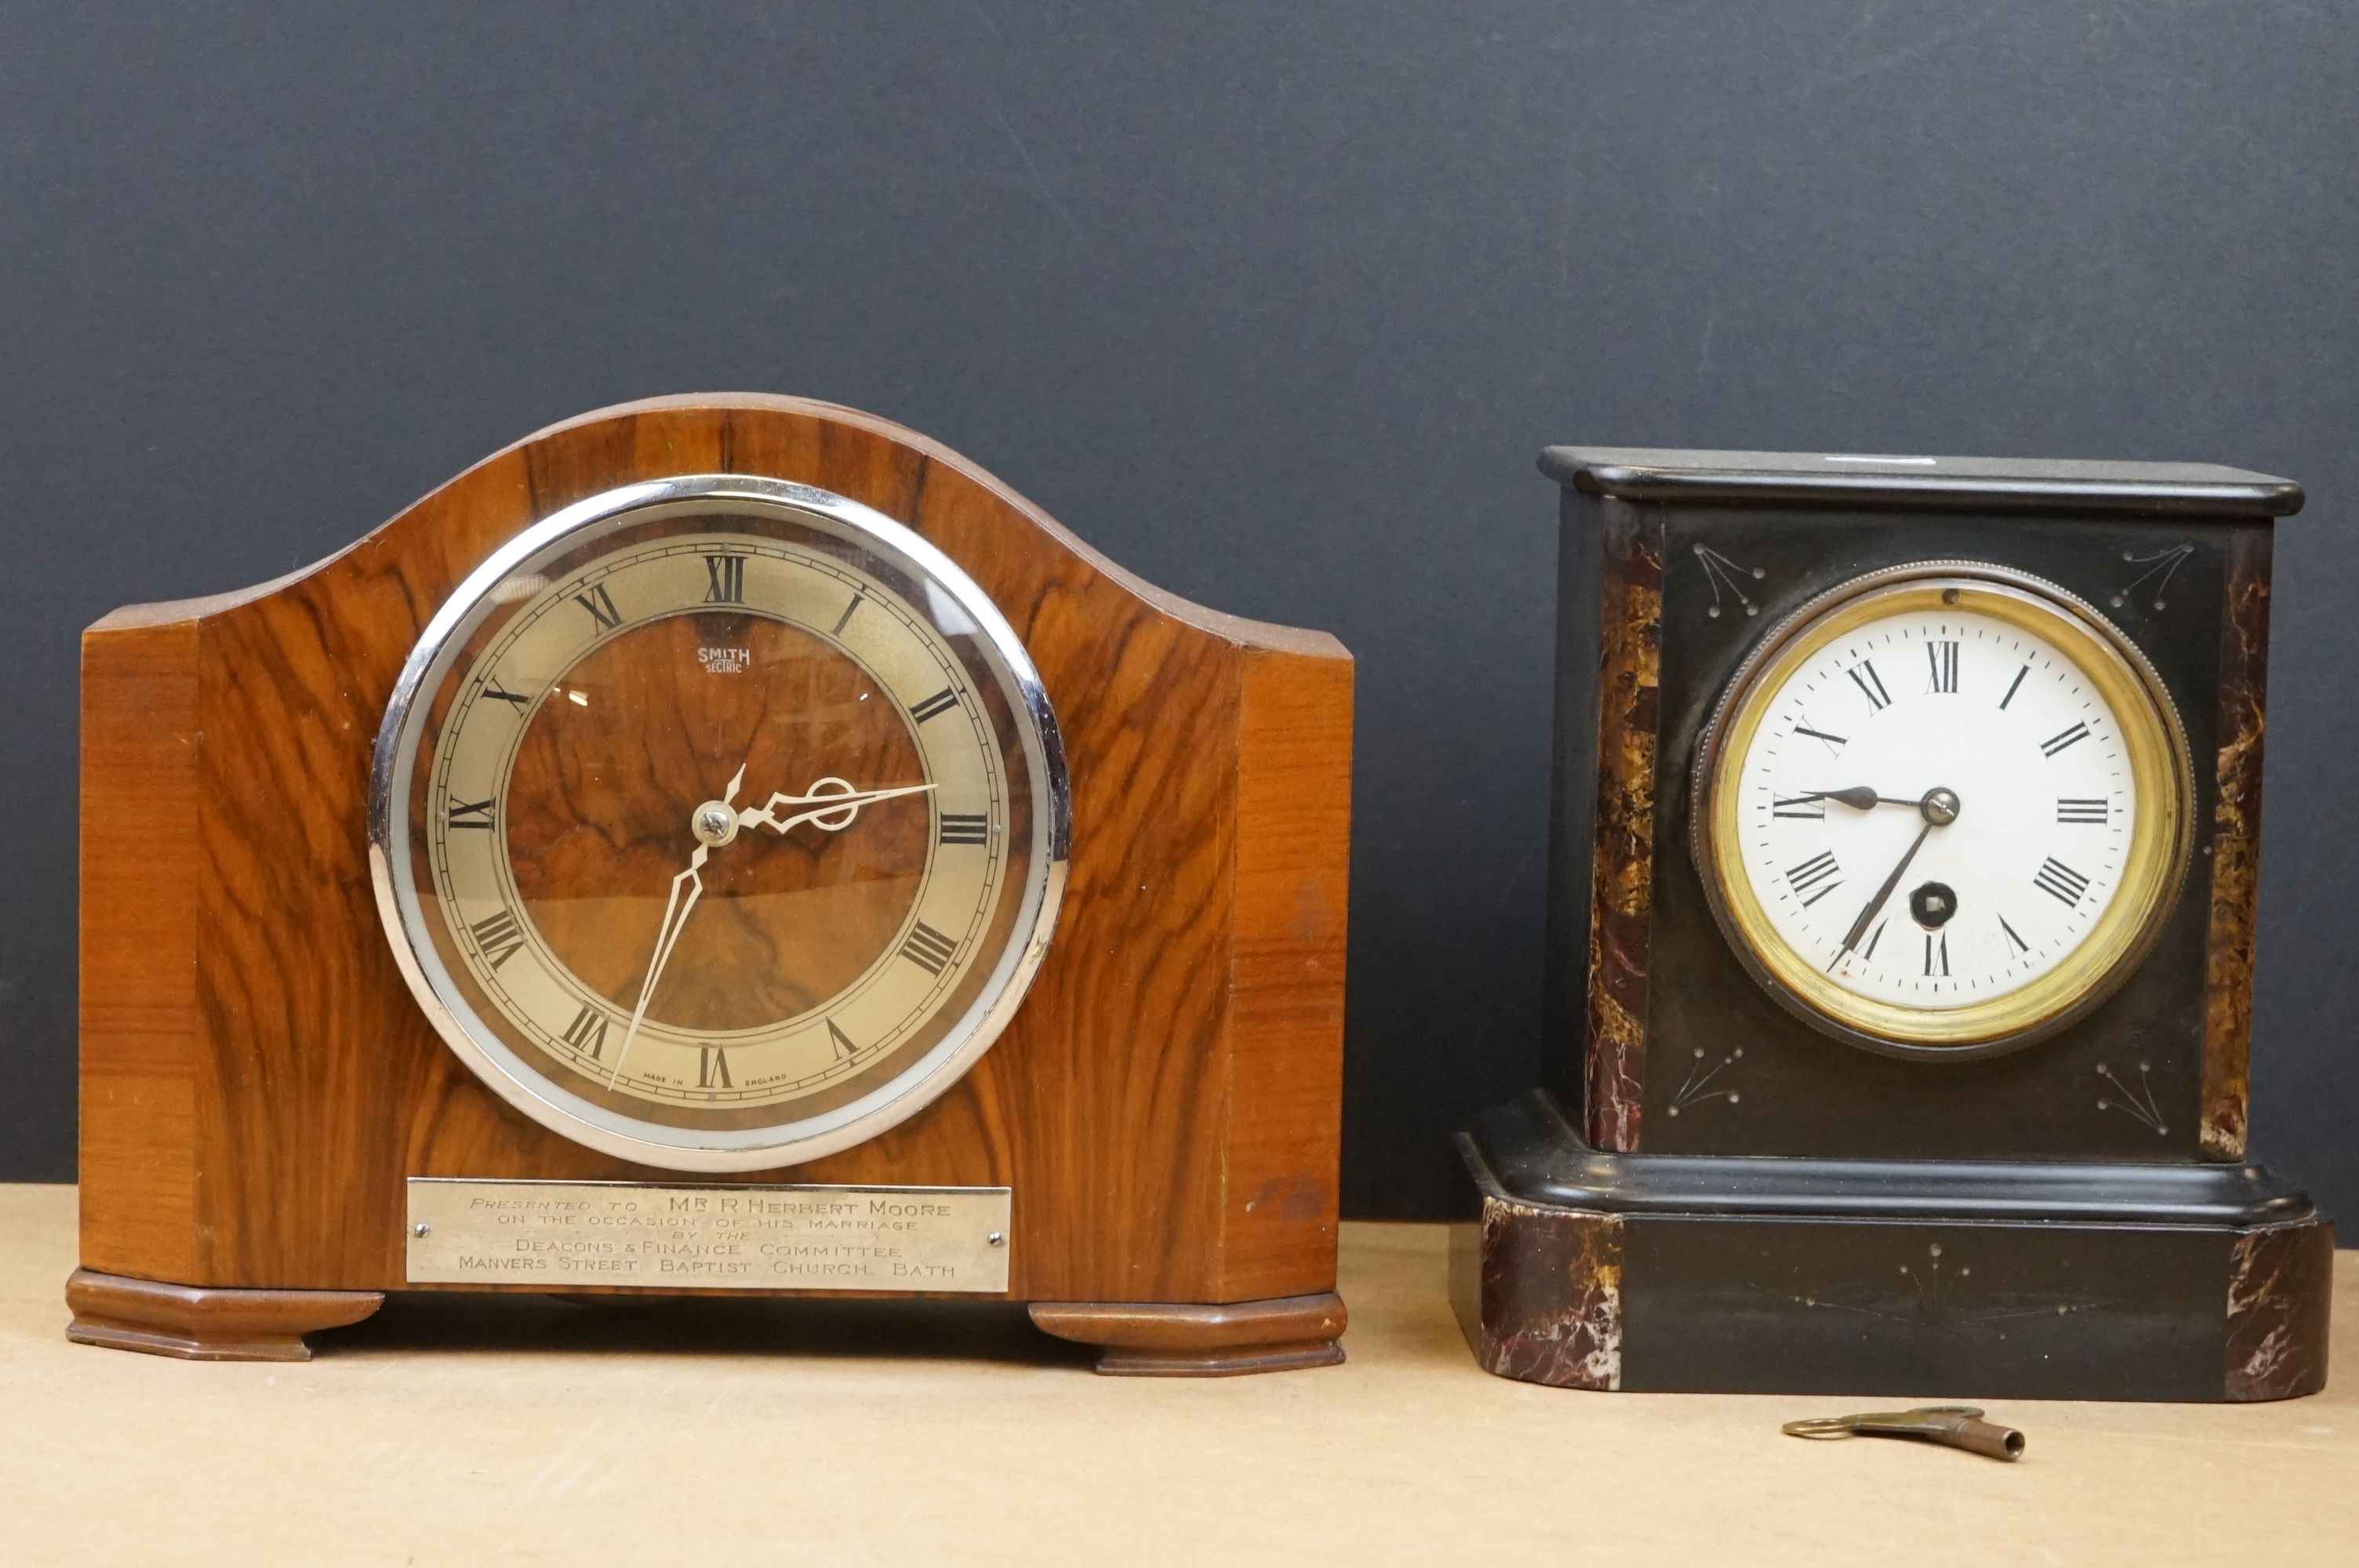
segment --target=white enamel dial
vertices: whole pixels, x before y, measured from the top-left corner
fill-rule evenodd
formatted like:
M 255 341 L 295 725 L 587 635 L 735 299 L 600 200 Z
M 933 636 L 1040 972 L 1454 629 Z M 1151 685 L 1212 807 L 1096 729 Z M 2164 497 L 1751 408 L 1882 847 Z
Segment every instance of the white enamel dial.
M 1951 1008 L 2004 995 L 2049 972 L 2087 936 L 2115 895 L 2138 804 L 2115 713 L 2071 658 L 2048 640 L 1994 618 L 1936 606 L 1875 619 L 1800 665 L 1773 695 L 1738 773 L 1745 871 L 1775 931 L 1852 992 L 1916 1008 Z M 1958 802 L 1946 821 L 1930 821 L 1921 802 L 1934 789 L 1949 789 Z
M 1707 736 L 1696 801 L 1699 854 L 1716 916 L 1758 978 L 1804 1018 L 1855 1043 L 1907 1050 L 1991 1050 L 2034 1038 L 2102 1000 L 2134 964 L 2177 890 L 2189 838 L 2186 743 L 2157 676 L 2122 633 L 2060 589 L 2001 568 L 1934 562 L 1875 574 L 1823 597 L 1776 630 L 1739 669 Z

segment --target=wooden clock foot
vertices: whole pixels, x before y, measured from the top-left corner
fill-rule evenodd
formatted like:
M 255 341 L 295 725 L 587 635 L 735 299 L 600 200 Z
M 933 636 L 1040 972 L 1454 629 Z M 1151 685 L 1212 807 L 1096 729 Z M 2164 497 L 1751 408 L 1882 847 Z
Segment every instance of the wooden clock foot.
M 1099 1347 L 1096 1370 L 1103 1374 L 1137 1376 L 1223 1376 L 1335 1365 L 1345 1359 L 1339 1340 L 1348 1322 L 1344 1303 L 1335 1292 L 1223 1304 L 1034 1303 L 1028 1308 L 1033 1323 L 1049 1335 Z
M 373 1314 L 383 1303 L 382 1292 L 193 1287 L 77 1270 L 67 1282 L 66 1298 L 74 1314 L 67 1334 L 74 1342 L 198 1360 L 309 1360 L 312 1352 L 303 1337 L 310 1333 L 355 1324 Z

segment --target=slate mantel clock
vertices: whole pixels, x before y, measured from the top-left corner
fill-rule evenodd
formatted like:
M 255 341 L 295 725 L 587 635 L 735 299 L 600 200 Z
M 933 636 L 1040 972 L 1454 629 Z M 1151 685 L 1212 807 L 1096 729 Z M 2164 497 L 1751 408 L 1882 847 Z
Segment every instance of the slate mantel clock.
M 2264 1400 L 2313 1391 L 2324 1379 L 2332 1227 L 2301 1191 L 2246 1159 L 2245 1098 L 2272 524 L 2301 504 L 2298 486 L 2253 472 L 2198 465 L 1553 448 L 1540 464 L 1564 489 L 1549 993 L 1553 1082 L 1461 1135 L 1482 1214 L 1458 1233 L 1452 1293 L 1477 1357 L 1501 1375 L 1582 1388 Z
M 302 1356 L 305 1333 L 356 1321 L 396 1289 L 980 1295 L 1023 1302 L 1044 1330 L 1101 1347 L 1102 1370 L 1190 1374 L 1321 1365 L 1340 1358 L 1334 1249 L 1352 665 L 1333 638 L 1207 612 L 1131 578 L 956 454 L 880 419 L 784 397 L 672 398 L 591 413 L 495 454 L 329 561 L 241 594 L 116 611 L 84 638 L 81 1267 L 68 1289 L 78 1340 L 194 1357 Z

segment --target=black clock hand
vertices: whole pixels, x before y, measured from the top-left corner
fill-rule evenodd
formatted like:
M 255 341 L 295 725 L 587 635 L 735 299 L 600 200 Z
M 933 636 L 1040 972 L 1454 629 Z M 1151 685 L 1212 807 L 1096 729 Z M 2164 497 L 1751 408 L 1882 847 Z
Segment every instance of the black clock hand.
M 1900 860 L 1850 928 L 1839 948 L 1837 957 L 1853 949 L 1877 912 L 1892 893 L 1933 827 L 1955 821 L 1961 808 L 1957 795 L 1948 788 L 1939 787 L 1928 792 L 1918 804 L 1926 823 Z
M 1853 949 L 1864 934 L 1874 916 L 1892 893 L 1935 824 L 1928 820 L 1899 861 L 1861 912 L 1845 935 L 1839 948 L 1837 957 Z
M 1795 798 L 1804 801 L 1825 799 L 1833 800 L 1855 809 L 1865 810 L 1880 804 L 1896 804 L 1917 807 L 1922 806 L 1919 800 L 1879 796 L 1871 786 L 1853 786 L 1845 789 L 1806 793 Z

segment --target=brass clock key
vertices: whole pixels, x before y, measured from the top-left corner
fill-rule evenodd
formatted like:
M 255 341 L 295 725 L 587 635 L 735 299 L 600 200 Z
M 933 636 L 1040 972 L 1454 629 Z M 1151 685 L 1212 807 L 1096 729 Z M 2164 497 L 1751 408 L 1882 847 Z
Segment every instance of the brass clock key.
M 1903 1411 L 1862 1413 L 1839 1417 L 1804 1419 L 1785 1423 L 1780 1430 L 1788 1435 L 1813 1439 L 1837 1439 L 1858 1435 L 1905 1437 L 1931 1442 L 2011 1462 L 2020 1458 L 2026 1446 L 2022 1432 L 1984 1420 L 1984 1410 L 1968 1406 L 1925 1406 Z

